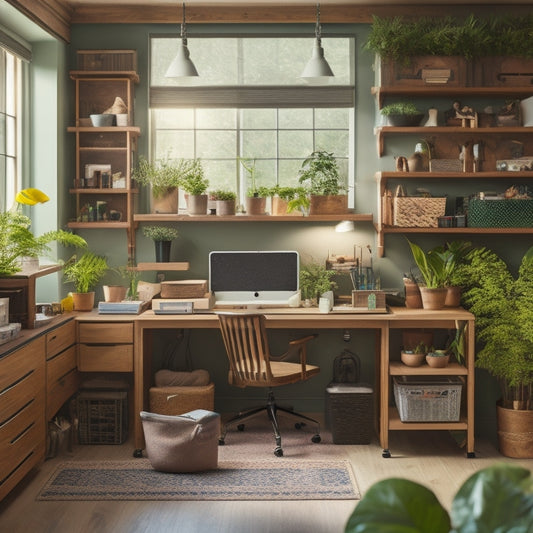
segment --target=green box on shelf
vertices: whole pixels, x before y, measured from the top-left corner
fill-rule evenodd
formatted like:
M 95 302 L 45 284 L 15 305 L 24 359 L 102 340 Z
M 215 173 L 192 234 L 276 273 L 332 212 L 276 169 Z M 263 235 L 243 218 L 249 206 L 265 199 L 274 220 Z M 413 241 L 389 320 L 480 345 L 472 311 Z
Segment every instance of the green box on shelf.
M 503 228 L 524 227 L 533 227 L 533 199 L 470 199 L 468 206 L 467 227 Z

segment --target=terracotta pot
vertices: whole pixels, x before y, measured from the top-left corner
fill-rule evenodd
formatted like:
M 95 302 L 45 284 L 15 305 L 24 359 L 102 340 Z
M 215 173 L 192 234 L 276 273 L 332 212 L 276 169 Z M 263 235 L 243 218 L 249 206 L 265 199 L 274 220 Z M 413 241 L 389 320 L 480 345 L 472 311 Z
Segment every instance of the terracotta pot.
M 207 214 L 208 194 L 196 195 L 191 195 L 190 193 L 187 197 L 187 211 L 190 216 L 202 216 Z
M 266 215 L 266 198 L 262 197 L 246 197 L 246 213 L 249 215 Z
M 450 357 L 449 355 L 440 356 L 436 356 L 428 354 L 427 356 L 426 354 L 426 361 L 429 366 L 433 368 L 444 368 L 448 366 Z
M 434 288 L 420 287 L 420 289 L 423 307 L 425 309 L 432 310 L 436 310 L 443 309 L 445 305 L 446 296 L 447 292 L 447 288 Z
M 74 311 L 91 311 L 94 306 L 95 296 L 95 292 L 79 293 L 72 293 Z
M 533 458 L 533 410 L 517 410 L 505 408 L 498 404 L 497 405 L 498 439 L 500 452 L 507 457 L 520 458 Z
M 421 366 L 424 362 L 426 354 L 412 353 L 401 351 L 401 361 L 407 366 L 412 367 L 416 367 Z
M 344 214 L 348 212 L 348 195 L 310 195 L 310 215 L 339 214 Z
M 405 296 L 405 303 L 406 307 L 411 308 L 422 308 L 422 300 L 420 290 L 418 284 L 414 282 L 407 278 L 404 278 Z
M 445 307 L 459 307 L 461 303 L 462 287 L 456 286 L 447 287 L 447 292 L 445 300 Z
M 216 200 L 216 215 L 221 216 L 226 216 L 235 215 L 235 200 Z
M 103 285 L 104 298 L 106 302 L 120 302 L 125 299 L 127 291 L 127 287 L 119 285 Z
M 151 195 L 151 213 L 169 213 L 176 214 L 178 213 L 179 195 L 177 188 L 169 189 L 168 194 L 157 198 Z

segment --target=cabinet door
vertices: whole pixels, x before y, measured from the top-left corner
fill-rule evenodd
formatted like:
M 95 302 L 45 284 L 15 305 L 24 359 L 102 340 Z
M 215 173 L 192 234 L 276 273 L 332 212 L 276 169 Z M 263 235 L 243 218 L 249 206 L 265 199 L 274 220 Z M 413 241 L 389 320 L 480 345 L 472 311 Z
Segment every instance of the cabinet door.
M 83 372 L 133 372 L 133 344 L 95 345 L 80 344 L 79 348 L 78 369 Z
M 79 383 L 79 378 L 77 369 L 76 352 L 75 346 L 70 346 L 69 348 L 53 357 L 47 361 L 47 387 L 46 416 L 47 420 L 52 419 L 64 403 L 77 391 Z
M 75 321 L 71 320 L 67 324 L 62 325 L 46 334 L 46 348 L 47 360 L 50 359 L 59 353 L 75 343 Z
M 79 323 L 78 338 L 78 342 L 84 344 L 126 343 L 133 343 L 133 322 L 100 322 L 88 323 Z

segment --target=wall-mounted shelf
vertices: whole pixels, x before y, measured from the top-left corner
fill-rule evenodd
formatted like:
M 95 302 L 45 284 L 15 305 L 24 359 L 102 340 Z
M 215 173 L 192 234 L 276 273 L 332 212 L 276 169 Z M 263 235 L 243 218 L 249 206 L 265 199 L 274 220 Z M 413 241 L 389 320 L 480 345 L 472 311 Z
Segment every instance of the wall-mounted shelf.
M 343 220 L 349 220 L 357 222 L 373 222 L 373 214 L 361 214 L 347 213 L 349 214 L 329 215 L 315 215 L 303 217 L 293 216 L 284 216 L 262 215 L 257 216 L 251 215 L 246 215 L 220 216 L 214 215 L 194 216 L 175 214 L 134 214 L 134 222 L 236 222 L 316 222 L 339 222 Z
M 137 264 L 134 270 L 139 271 L 187 271 L 190 265 L 189 262 L 143 262 L 138 264 Z

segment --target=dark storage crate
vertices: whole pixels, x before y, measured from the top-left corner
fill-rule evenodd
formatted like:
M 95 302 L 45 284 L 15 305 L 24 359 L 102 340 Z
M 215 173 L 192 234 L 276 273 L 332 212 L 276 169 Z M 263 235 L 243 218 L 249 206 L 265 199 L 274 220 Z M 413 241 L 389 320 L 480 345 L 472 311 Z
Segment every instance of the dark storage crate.
M 369 444 L 373 436 L 374 404 L 374 396 L 372 386 L 360 383 L 333 383 L 329 384 L 326 390 L 326 414 L 334 444 Z
M 99 391 L 88 390 L 80 392 L 77 399 L 79 426 L 79 444 L 122 444 L 127 437 L 127 418 L 128 408 L 127 391 Z
M 467 227 L 486 227 L 490 228 L 499 227 L 505 228 L 518 227 L 533 227 L 533 199 L 498 199 L 494 200 L 490 199 L 471 199 L 468 204 Z

